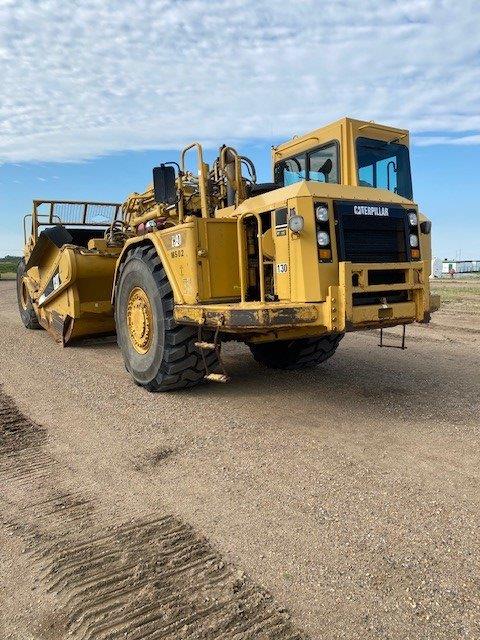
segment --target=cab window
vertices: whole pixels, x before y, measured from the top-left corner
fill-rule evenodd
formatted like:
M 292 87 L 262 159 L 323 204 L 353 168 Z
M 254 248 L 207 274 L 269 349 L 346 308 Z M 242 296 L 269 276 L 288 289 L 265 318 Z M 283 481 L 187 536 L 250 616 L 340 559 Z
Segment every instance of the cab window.
M 410 167 L 409 152 L 407 146 L 393 142 L 388 142 L 365 138 L 357 138 L 358 185 L 362 186 L 387 189 L 409 199 L 413 198 Z
M 309 160 L 308 164 L 309 170 L 308 175 L 308 179 L 320 182 L 338 183 L 338 173 L 337 150 L 337 146 L 334 144 L 314 151 L 309 153 L 308 160 Z
M 283 187 L 306 179 L 306 156 L 303 154 L 288 159 L 282 162 L 282 167 L 280 173 L 280 177 Z
M 279 162 L 275 165 L 274 174 L 275 183 L 280 186 L 286 186 L 304 180 L 309 180 L 327 183 L 339 183 L 338 168 L 338 144 L 332 143 L 310 151 L 301 153 Z

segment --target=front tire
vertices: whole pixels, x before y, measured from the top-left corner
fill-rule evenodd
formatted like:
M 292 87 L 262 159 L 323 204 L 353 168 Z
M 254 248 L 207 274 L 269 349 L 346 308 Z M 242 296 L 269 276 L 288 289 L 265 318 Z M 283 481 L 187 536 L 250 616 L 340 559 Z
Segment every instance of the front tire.
M 308 338 L 260 343 L 247 343 L 255 360 L 261 364 L 270 368 L 292 370 L 305 369 L 315 367 L 333 356 L 337 348 L 340 341 L 344 335 L 343 333 L 334 333 L 323 336 Z
M 123 355 L 126 367 L 137 384 L 151 391 L 166 391 L 195 386 L 203 380 L 205 369 L 201 353 L 195 345 L 197 338 L 197 328 L 177 324 L 173 317 L 174 303 L 173 293 L 165 271 L 153 246 L 141 246 L 132 251 L 122 265 L 116 288 L 115 303 L 115 317 L 117 333 L 117 340 Z M 208 368 L 216 366 L 216 353 L 209 353 L 205 355 Z
M 17 268 L 17 277 L 16 281 L 17 293 L 17 298 L 20 315 L 23 323 L 26 328 L 34 330 L 42 329 L 35 311 L 32 304 L 31 298 L 25 283 L 24 279 L 26 272 L 25 260 L 21 259 Z

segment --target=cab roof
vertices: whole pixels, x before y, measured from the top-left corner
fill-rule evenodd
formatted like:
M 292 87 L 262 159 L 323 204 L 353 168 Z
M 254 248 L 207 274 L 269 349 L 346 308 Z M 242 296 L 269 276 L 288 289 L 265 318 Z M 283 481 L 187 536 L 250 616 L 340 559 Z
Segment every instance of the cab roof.
M 310 147 L 322 145 L 333 139 L 345 139 L 345 136 L 350 137 L 352 140 L 357 137 L 371 137 L 376 139 L 392 141 L 398 138 L 404 145 L 409 146 L 409 132 L 408 130 L 380 124 L 370 121 L 357 120 L 352 118 L 345 117 L 300 136 L 296 136 L 285 142 L 273 147 L 273 156 L 278 158 L 285 157 L 285 151 L 290 151 L 294 148 L 300 152 Z

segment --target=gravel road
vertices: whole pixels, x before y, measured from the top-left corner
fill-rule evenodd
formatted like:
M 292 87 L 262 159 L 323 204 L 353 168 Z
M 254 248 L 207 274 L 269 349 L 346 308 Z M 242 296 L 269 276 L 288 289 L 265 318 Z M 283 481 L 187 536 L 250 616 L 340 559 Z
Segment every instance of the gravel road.
M 151 395 L 131 383 L 113 339 L 90 340 L 63 350 L 44 333 L 27 331 L 19 323 L 13 282 L 0 282 L 0 487 L 0 639 L 139 638 L 322 638 L 456 639 L 480 637 L 480 572 L 479 391 L 480 321 L 467 310 L 437 313 L 433 325 L 408 328 L 407 350 L 377 348 L 378 335 L 373 332 L 346 335 L 333 359 L 314 371 L 295 373 L 268 371 L 255 363 L 243 345 L 227 345 L 226 365 L 234 380 L 228 385 L 209 385 L 187 392 Z M 394 329 L 387 339 L 399 339 Z

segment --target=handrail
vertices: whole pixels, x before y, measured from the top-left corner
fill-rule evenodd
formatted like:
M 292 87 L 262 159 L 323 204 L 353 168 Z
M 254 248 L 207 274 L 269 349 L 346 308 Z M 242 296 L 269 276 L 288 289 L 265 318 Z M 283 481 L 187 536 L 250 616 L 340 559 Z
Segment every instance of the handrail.
M 49 222 L 50 218 L 50 214 L 37 214 L 37 227 L 42 226 L 47 226 L 50 224 L 57 224 Z M 32 213 L 24 214 L 23 221 L 24 243 L 25 245 L 27 241 L 26 222 L 28 218 L 32 218 Z M 42 223 L 38 219 L 42 217 L 48 218 L 47 222 Z M 58 223 L 60 224 L 62 223 L 59 217 L 55 215 L 58 219 Z M 33 232 L 33 219 L 32 221 L 32 234 Z
M 243 241 L 243 229 L 242 222 L 248 217 L 255 217 L 257 222 L 258 256 L 259 263 L 260 297 L 260 302 L 265 302 L 265 290 L 264 269 L 263 254 L 262 231 L 262 223 L 260 214 L 251 212 L 246 212 L 239 215 L 237 219 L 237 238 L 239 257 L 240 286 L 241 298 L 241 302 L 245 302 L 246 294 L 245 271 L 245 261 Z
M 244 199 L 242 175 L 241 162 L 242 157 L 238 153 L 233 147 L 225 146 L 220 150 L 219 163 L 220 169 L 230 186 L 235 191 L 235 206 L 239 205 L 240 201 Z M 226 168 L 227 163 L 226 158 L 227 153 L 232 154 L 234 159 L 234 178 L 233 182 Z M 227 197 L 222 188 L 221 193 L 222 197 Z
M 185 158 L 186 154 L 190 149 L 195 148 L 197 149 L 198 163 L 199 188 L 202 213 L 202 217 L 208 217 L 208 204 L 206 188 L 206 183 L 205 166 L 203 158 L 203 150 L 201 145 L 197 142 L 194 142 L 184 148 L 181 153 L 179 179 L 180 202 L 179 205 L 179 221 L 183 223 L 184 213 L 182 186 L 182 177 L 185 172 Z
M 82 200 L 44 200 L 34 199 L 33 201 L 34 205 L 49 204 L 53 203 L 56 204 L 85 204 L 92 205 L 113 206 L 121 206 L 121 203 L 115 202 L 88 201 Z
M 78 200 L 46 200 L 34 199 L 32 213 L 24 217 L 24 234 L 26 218 L 32 216 L 32 233 L 36 242 L 38 235 L 38 227 L 59 224 L 64 224 L 71 226 L 106 227 L 109 223 L 107 218 L 99 222 L 92 220 L 88 220 L 88 213 L 97 207 L 104 208 L 111 208 L 114 212 L 109 221 L 118 219 L 122 204 L 117 202 L 105 202 Z M 73 211 L 69 209 L 65 212 L 69 219 L 65 219 L 61 209 L 59 216 L 56 212 L 58 207 L 74 207 Z M 47 212 L 43 213 L 37 209 L 47 204 Z M 41 221 L 43 217 L 47 221 Z

